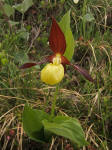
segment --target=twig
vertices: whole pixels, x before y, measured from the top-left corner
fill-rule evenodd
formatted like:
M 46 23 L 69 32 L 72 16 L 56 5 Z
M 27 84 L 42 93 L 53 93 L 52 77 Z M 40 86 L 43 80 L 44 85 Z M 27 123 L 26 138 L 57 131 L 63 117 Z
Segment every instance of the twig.
M 40 31 L 41 23 L 36 33 L 34 38 L 32 40 L 29 48 L 27 52 L 28 53 L 32 47 L 35 40 L 36 40 L 40 33 Z

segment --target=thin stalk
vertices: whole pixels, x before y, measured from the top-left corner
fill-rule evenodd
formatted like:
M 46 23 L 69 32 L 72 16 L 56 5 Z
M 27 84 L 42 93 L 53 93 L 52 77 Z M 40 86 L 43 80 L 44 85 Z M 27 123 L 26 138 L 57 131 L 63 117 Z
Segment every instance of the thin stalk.
M 86 15 L 86 10 L 87 0 L 84 0 L 82 12 L 82 16 L 84 17 L 85 13 Z M 86 26 L 86 22 L 83 18 L 83 31 L 84 38 L 85 40 L 85 32 Z
M 21 24 L 21 28 L 25 27 L 24 26 L 23 20 L 24 18 L 24 13 L 22 13 L 22 17 Z
M 52 102 L 51 115 L 51 117 L 54 117 L 54 114 L 56 105 L 56 101 L 59 89 L 59 85 L 57 83 L 56 88 L 54 95 L 54 98 Z

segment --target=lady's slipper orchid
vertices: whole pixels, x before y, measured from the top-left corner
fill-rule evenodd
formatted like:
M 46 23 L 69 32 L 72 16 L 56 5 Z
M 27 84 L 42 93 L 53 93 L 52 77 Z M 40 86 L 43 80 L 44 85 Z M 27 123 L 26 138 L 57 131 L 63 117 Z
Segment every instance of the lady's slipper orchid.
M 22 69 L 29 68 L 33 66 L 47 62 L 51 62 L 48 64 L 42 69 L 41 74 L 41 80 L 47 84 L 52 85 L 54 85 L 58 83 L 63 79 L 64 75 L 64 68 L 68 65 L 72 66 L 78 71 L 88 80 L 92 82 L 94 82 L 94 81 L 85 69 L 83 69 L 77 65 L 75 65 L 71 64 L 69 60 L 64 56 L 63 57 L 66 47 L 66 42 L 65 37 L 61 29 L 58 24 L 54 18 L 52 18 L 52 24 L 49 39 L 49 43 L 51 50 L 55 53 L 52 55 L 47 57 L 43 60 L 37 63 L 27 63 L 21 66 L 20 68 Z

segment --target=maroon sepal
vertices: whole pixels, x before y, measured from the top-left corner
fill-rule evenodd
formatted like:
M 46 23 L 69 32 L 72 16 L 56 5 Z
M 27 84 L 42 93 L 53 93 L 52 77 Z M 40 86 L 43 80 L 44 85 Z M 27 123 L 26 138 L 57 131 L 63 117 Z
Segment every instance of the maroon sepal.
M 64 54 L 66 47 L 66 42 L 65 37 L 61 29 L 58 24 L 54 18 L 52 18 L 52 23 L 49 39 L 49 43 L 51 50 L 55 53 L 60 53 L 62 56 Z
M 82 68 L 77 65 L 70 64 L 72 65 L 70 66 L 72 66 L 79 72 L 88 80 L 91 82 L 95 82 L 94 81 L 90 75 L 89 75 L 88 71 Z

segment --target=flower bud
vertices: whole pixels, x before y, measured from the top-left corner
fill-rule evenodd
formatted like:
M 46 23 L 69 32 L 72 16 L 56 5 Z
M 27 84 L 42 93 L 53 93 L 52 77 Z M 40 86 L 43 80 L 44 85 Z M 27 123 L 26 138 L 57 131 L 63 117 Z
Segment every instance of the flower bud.
M 56 64 L 49 63 L 51 64 L 48 64 L 42 69 L 41 74 L 41 80 L 47 84 L 52 85 L 54 85 L 58 83 L 63 79 L 64 75 L 64 68 L 62 64 L 54 65 Z
M 80 0 L 73 0 L 73 1 L 76 5 L 79 1 Z

